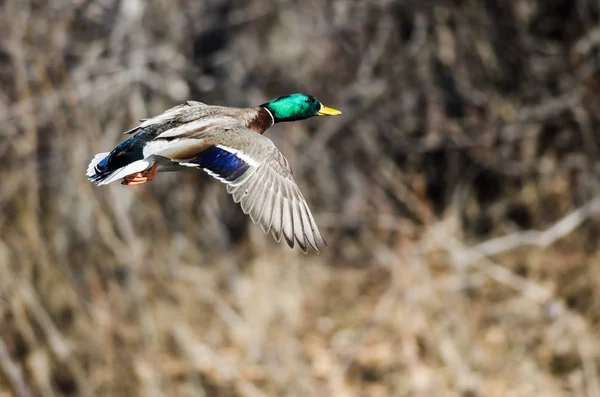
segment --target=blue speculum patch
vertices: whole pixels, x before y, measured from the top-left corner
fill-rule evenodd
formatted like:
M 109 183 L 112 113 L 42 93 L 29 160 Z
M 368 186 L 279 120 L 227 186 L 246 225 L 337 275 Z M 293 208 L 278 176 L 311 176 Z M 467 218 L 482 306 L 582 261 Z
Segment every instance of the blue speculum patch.
M 200 167 L 208 169 L 220 177 L 229 181 L 233 181 L 243 175 L 249 167 L 247 163 L 232 153 L 220 148 L 213 146 L 204 151 L 191 162 L 198 164 Z

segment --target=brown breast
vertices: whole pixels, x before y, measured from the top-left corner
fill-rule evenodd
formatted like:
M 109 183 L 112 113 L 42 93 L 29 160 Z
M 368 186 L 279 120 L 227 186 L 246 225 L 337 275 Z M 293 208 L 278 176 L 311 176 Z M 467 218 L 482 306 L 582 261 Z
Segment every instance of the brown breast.
M 275 123 L 274 122 L 272 117 L 268 110 L 267 110 L 262 107 L 258 107 L 256 110 L 256 114 L 248 118 L 246 122 L 246 127 L 258 133 L 262 134 Z

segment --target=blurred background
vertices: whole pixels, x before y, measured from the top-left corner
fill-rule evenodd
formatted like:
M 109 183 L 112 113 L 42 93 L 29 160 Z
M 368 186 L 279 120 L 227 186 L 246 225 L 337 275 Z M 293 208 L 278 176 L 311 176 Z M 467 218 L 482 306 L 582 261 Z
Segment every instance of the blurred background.
M 600 193 L 600 4 L 594 0 L 309 0 L 301 2 L 281 0 L 0 0 L 0 396 L 224 396 L 239 397 L 286 396 L 600 396 Z M 217 105 L 252 106 L 292 92 L 307 92 L 344 115 L 277 125 L 266 133 L 285 154 L 330 248 L 307 255 L 277 243 L 249 221 L 220 184 L 202 172 L 166 173 L 145 186 L 93 186 L 85 177 L 86 166 L 96 152 L 111 150 L 138 121 L 189 99 Z

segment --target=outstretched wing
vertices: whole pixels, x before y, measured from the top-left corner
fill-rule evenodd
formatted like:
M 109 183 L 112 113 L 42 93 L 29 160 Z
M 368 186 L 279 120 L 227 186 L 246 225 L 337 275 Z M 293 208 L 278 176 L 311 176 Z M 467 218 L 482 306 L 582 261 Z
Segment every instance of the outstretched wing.
M 154 154 L 169 158 L 185 166 L 201 168 L 214 177 L 227 185 L 227 189 L 236 203 L 240 203 L 244 213 L 249 214 L 253 222 L 259 223 L 266 234 L 271 233 L 278 242 L 284 237 L 288 245 L 293 248 L 295 240 L 303 251 L 307 252 L 307 243 L 318 253 L 318 246 L 326 246 L 304 197 L 293 178 L 291 169 L 286 159 L 269 139 L 248 129 L 240 124 L 218 126 L 210 125 L 203 128 L 195 127 L 193 132 L 181 130 L 179 135 L 165 130 L 164 137 L 172 140 L 172 144 Z
M 139 125 L 123 133 L 126 134 L 132 134 L 138 132 L 138 131 L 147 127 L 161 125 L 167 125 L 169 129 L 181 123 L 185 123 L 198 117 L 198 113 L 210 107 L 210 106 L 198 101 L 188 101 L 182 104 L 177 105 L 165 111 L 160 115 L 146 119 L 141 119 Z M 189 113 L 192 117 L 184 117 Z

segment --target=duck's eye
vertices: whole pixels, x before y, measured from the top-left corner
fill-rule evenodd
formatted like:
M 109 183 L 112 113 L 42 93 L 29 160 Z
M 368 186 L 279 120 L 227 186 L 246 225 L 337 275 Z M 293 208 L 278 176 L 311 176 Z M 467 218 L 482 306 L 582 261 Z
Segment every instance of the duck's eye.
M 310 97 L 308 98 L 307 98 L 306 102 L 308 103 L 312 103 L 316 100 L 314 98 Z

